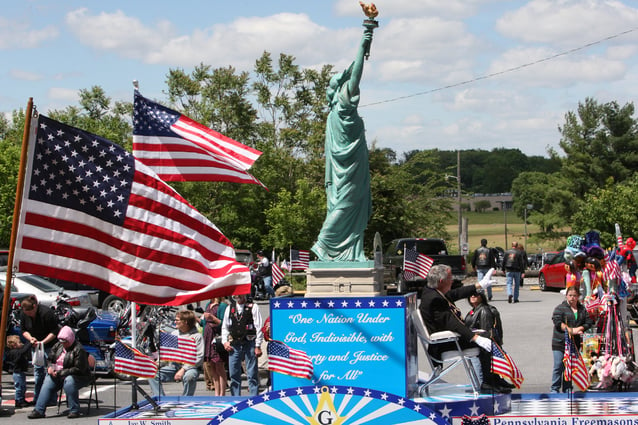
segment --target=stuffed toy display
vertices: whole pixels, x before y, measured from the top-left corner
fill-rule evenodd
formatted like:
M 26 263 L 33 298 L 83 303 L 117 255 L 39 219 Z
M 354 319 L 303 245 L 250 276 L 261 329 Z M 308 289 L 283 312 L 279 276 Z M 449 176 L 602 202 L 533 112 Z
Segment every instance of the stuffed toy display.
M 566 277 L 565 279 L 566 285 L 566 289 L 572 286 L 576 286 L 580 285 L 581 279 L 581 272 L 577 265 L 576 260 L 569 260 L 565 262 Z

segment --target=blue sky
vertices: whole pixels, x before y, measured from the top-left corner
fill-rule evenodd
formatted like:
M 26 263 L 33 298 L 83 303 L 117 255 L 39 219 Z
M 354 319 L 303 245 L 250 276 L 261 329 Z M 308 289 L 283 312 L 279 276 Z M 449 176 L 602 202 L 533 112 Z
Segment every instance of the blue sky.
M 637 73 L 638 1 L 562 0 L 507 1 L 501 0 L 380 0 L 375 2 L 380 12 L 369 59 L 364 70 L 360 112 L 366 123 L 368 142 L 394 149 L 398 154 L 415 149 L 470 149 L 517 148 L 529 155 L 546 155 L 548 146 L 557 149 L 565 114 L 590 96 L 601 102 L 633 102 L 638 95 Z M 77 104 L 77 91 L 99 84 L 113 100 L 132 100 L 132 80 L 137 79 L 143 95 L 165 102 L 165 77 L 170 69 L 181 68 L 189 72 L 197 63 L 250 71 L 262 51 L 291 54 L 302 67 L 319 67 L 330 62 L 339 70 L 350 64 L 362 32 L 363 15 L 356 0 L 246 0 L 226 1 L 196 0 L 177 2 L 136 0 L 132 1 L 27 0 L 6 3 L 0 11 L 1 82 L 0 112 L 7 114 L 25 106 L 30 96 L 41 112 Z M 501 73 L 522 66 L 519 70 Z

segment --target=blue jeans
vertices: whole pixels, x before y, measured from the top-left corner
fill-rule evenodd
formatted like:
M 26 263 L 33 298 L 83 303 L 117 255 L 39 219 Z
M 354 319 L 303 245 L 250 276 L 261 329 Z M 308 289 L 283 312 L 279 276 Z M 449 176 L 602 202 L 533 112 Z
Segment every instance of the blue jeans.
M 477 275 L 477 280 L 480 282 L 488 271 L 491 269 L 487 268 L 478 268 L 476 269 Z M 492 289 L 491 285 L 487 288 L 487 292 L 488 300 L 492 300 Z
M 57 393 L 61 388 L 65 392 L 70 413 L 79 413 L 80 409 L 79 393 L 79 389 L 88 385 L 89 377 L 69 375 L 64 378 L 53 378 L 49 375 L 47 375 L 42 386 L 35 408 L 40 413 L 44 414 L 48 403 L 55 403 Z
M 257 358 L 255 354 L 255 340 L 245 340 L 241 341 L 233 341 L 231 344 L 233 349 L 229 354 L 229 364 L 230 384 L 231 396 L 237 396 L 241 395 L 241 386 L 242 360 L 245 360 L 246 372 L 249 390 L 249 395 L 254 396 L 258 395 L 259 386 Z
M 151 379 L 148 381 L 154 396 L 164 396 L 165 394 L 161 382 L 174 381 L 174 376 L 181 367 L 181 365 L 176 363 L 172 363 L 159 369 L 158 375 L 155 379 Z M 198 368 L 191 368 L 186 370 L 182 379 L 183 387 L 183 391 L 182 395 L 187 396 L 193 396 L 195 392 L 199 372 Z
M 270 297 L 274 297 L 275 295 L 274 290 L 272 286 L 272 276 L 263 276 L 263 281 L 264 287 L 267 293 Z
M 552 350 L 553 358 L 552 381 L 550 391 L 558 393 L 562 391 L 565 392 L 571 388 L 571 382 L 564 382 L 563 378 L 564 370 L 564 366 L 563 362 L 564 352 L 560 351 Z
M 26 376 L 25 372 L 14 372 L 13 375 L 14 387 L 16 392 L 15 395 L 15 401 L 24 401 L 27 387 Z M 34 379 L 35 383 L 34 388 L 34 394 L 33 401 L 36 403 L 44 381 L 47 375 L 46 366 L 38 367 L 34 365 Z
M 513 271 L 506 271 L 506 278 L 507 292 L 508 296 L 513 296 L 514 300 L 518 302 L 519 296 L 520 282 L 521 276 L 521 272 Z M 512 284 L 514 286 L 512 289 Z
M 15 393 L 14 400 L 17 402 L 25 402 L 26 389 L 27 385 L 26 384 L 26 377 L 24 372 L 13 372 L 13 378 Z

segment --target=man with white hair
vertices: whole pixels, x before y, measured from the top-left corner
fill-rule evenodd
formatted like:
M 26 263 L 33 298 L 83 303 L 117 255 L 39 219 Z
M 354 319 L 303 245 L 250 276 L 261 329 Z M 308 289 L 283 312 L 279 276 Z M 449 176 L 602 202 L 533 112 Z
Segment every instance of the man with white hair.
M 481 392 L 490 393 L 494 392 L 509 393 L 512 389 L 501 387 L 491 380 L 490 368 L 492 347 L 492 340 L 474 333 L 470 328 L 466 326 L 460 311 L 453 302 L 459 299 L 465 299 L 479 291 L 485 291 L 494 281 L 490 279 L 494 269 L 489 270 L 483 279 L 474 285 L 463 286 L 451 290 L 453 280 L 451 269 L 448 265 L 435 265 L 430 270 L 427 277 L 427 285 L 423 289 L 421 297 L 420 312 L 425 325 L 430 333 L 445 331 L 453 331 L 459 335 L 459 344 L 462 350 L 477 346 L 488 352 L 491 356 L 480 356 L 482 373 L 484 380 L 481 386 Z M 435 361 L 440 358 L 441 353 L 455 348 L 454 343 L 440 344 L 431 346 L 428 351 Z

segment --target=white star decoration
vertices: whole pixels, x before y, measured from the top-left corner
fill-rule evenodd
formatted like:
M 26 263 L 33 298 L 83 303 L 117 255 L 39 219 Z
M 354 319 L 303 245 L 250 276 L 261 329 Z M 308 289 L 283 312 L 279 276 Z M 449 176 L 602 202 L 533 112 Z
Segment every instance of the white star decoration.
M 474 402 L 472 406 L 470 409 L 470 415 L 473 416 L 478 416 L 479 405 L 478 407 Z
M 450 416 L 451 409 L 449 409 L 448 410 L 447 405 L 444 405 L 443 409 L 440 409 L 439 412 L 440 412 L 442 417 L 447 418 L 445 417 L 449 418 Z

